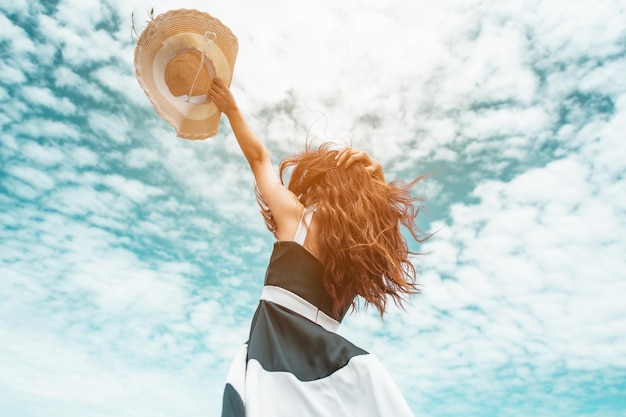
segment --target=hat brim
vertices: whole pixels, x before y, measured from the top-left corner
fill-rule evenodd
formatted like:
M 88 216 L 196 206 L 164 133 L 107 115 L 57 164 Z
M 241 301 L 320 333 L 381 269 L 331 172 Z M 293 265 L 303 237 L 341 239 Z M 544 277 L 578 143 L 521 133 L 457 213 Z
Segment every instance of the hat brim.
M 164 13 L 153 19 L 143 31 L 136 45 L 134 60 L 136 75 L 139 83 L 159 115 L 175 128 L 177 136 L 186 139 L 205 139 L 213 136 L 217 133 L 221 114 L 216 106 L 209 102 L 194 104 L 193 100 L 187 100 L 173 96 L 165 82 L 165 70 L 168 63 L 174 56 L 186 51 L 195 51 L 204 55 L 204 62 L 211 78 L 219 78 L 230 87 L 238 45 L 237 39 L 230 30 L 217 19 L 204 12 L 188 9 L 180 9 Z M 205 32 L 213 32 L 216 36 L 215 41 L 206 43 Z

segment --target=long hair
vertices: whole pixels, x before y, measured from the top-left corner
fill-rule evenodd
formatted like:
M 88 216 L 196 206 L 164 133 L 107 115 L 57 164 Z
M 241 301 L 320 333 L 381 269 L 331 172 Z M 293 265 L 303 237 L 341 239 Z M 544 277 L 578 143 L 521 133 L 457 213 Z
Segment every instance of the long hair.
M 418 254 L 409 250 L 406 240 L 401 233 L 401 226 L 405 227 L 416 241 L 423 242 L 426 238 L 414 222 L 421 208 L 413 204 L 421 199 L 412 195 L 411 188 L 424 177 L 419 177 L 410 182 L 395 181 L 388 183 L 367 171 L 364 163 L 356 162 L 346 169 L 343 165 L 337 167 L 335 158 L 338 151 L 329 149 L 332 144 L 324 143 L 316 150 L 308 149 L 302 153 L 283 160 L 280 165 L 281 182 L 286 169 L 293 167 L 288 187 L 299 199 L 303 205 L 314 203 L 316 207 L 315 218 L 319 228 L 318 245 L 318 256 L 324 267 L 323 283 L 332 300 L 335 316 L 340 317 L 349 307 L 356 308 L 356 295 L 361 296 L 366 303 L 376 307 L 382 317 L 385 312 L 389 296 L 399 307 L 407 296 L 418 292 L 416 270 L 408 257 Z M 260 204 L 268 227 L 271 231 L 276 232 L 276 224 L 261 199 Z

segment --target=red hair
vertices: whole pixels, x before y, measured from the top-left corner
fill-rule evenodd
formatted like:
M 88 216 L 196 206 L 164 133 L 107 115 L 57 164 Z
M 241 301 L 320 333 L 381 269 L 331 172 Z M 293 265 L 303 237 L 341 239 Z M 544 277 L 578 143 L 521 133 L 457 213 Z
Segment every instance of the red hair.
M 319 259 L 324 266 L 324 286 L 332 299 L 335 316 L 339 316 L 350 307 L 356 308 L 356 295 L 361 296 L 367 304 L 375 306 L 383 317 L 389 296 L 400 307 L 406 296 L 418 292 L 415 266 L 409 261 L 409 256 L 418 254 L 410 251 L 399 227 L 404 226 L 416 241 L 423 242 L 426 238 L 414 222 L 421 209 L 413 204 L 421 199 L 412 195 L 411 188 L 424 177 L 419 177 L 410 182 L 395 181 L 388 183 L 367 171 L 365 163 L 357 162 L 346 169 L 343 165 L 337 167 L 335 158 L 338 151 L 329 149 L 332 144 L 324 143 L 316 150 L 307 149 L 304 153 L 285 159 L 280 165 L 281 182 L 286 168 L 294 167 L 288 187 L 297 196 L 303 205 L 316 204 L 315 220 L 319 229 L 317 246 Z M 269 212 L 260 201 L 269 230 L 275 232 L 276 226 Z

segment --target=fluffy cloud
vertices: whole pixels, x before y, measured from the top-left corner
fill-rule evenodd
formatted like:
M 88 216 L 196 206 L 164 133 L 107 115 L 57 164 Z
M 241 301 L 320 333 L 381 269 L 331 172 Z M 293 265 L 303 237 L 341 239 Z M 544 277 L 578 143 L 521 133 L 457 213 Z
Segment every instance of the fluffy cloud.
M 433 175 L 415 191 L 428 197 L 423 227 L 438 233 L 420 249 L 430 254 L 416 258 L 424 290 L 408 304 L 406 313 L 394 308 L 383 322 L 371 311 L 347 319 L 340 332 L 381 358 L 403 390 L 416 415 L 525 415 L 618 416 L 623 411 L 624 341 L 622 337 L 624 310 L 621 302 L 626 201 L 625 161 L 626 97 L 623 12 L 618 0 L 591 5 L 583 1 L 490 2 L 451 0 L 436 5 L 409 1 L 274 2 L 212 5 L 209 9 L 240 37 L 233 89 L 251 124 L 265 140 L 276 160 L 302 148 L 307 137 L 317 143 L 329 139 L 367 149 L 384 163 L 388 179 Z M 253 179 L 226 124 L 216 138 L 199 142 L 180 141 L 154 111 L 134 79 L 130 13 L 141 31 L 147 7 L 140 1 L 59 1 L 55 5 L 0 0 L 0 41 L 7 50 L 0 65 L 0 213 L 1 339 L 11 341 L 0 347 L 2 411 L 15 416 L 47 415 L 219 415 L 222 385 L 230 358 L 247 336 L 272 241 L 261 220 L 253 195 Z M 192 0 L 161 2 L 156 13 L 179 7 L 206 8 Z

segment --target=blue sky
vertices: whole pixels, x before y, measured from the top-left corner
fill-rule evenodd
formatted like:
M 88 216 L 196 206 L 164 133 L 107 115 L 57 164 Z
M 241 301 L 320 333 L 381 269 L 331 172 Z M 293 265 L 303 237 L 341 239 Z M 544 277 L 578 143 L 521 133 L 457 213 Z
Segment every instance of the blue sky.
M 622 1 L 496 1 L 331 0 L 202 2 L 198 1 L 73 0 L 39 3 L 25 0 L 0 0 L 0 414 L 13 417 L 54 416 L 219 416 L 224 378 L 233 355 L 244 340 L 259 296 L 272 242 L 255 203 L 252 177 L 225 120 L 216 138 L 197 142 L 181 140 L 155 113 L 134 77 L 130 16 L 133 11 L 140 31 L 152 6 L 157 14 L 178 7 L 203 9 L 225 22 L 240 39 L 232 91 L 276 161 L 304 148 L 305 137 L 354 144 L 383 161 L 388 179 L 409 179 L 425 173 L 435 174 L 416 190 L 427 198 L 422 228 L 438 233 L 419 249 L 430 254 L 416 259 L 424 294 L 412 298 L 405 312 L 393 308 L 383 322 L 371 309 L 346 318 L 339 332 L 381 358 L 418 416 L 623 416 L 626 411 L 626 184 L 626 4 Z

